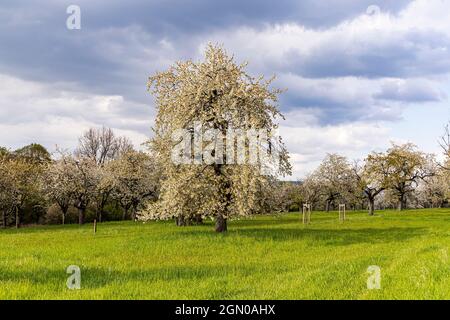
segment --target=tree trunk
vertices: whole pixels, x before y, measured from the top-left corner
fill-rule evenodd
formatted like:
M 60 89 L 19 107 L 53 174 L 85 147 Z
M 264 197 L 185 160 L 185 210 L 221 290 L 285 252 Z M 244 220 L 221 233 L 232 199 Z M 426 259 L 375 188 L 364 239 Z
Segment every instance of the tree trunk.
M 330 207 L 331 201 L 327 200 L 326 203 L 326 212 L 328 213 L 330 211 Z
M 60 207 L 62 214 L 62 225 L 65 225 L 65 221 L 66 217 L 69 207 L 69 205 L 62 205 L 64 206 L 60 206 Z
M 4 210 L 2 210 L 2 222 L 3 228 L 6 228 L 6 211 Z
M 400 211 L 406 208 L 406 198 L 404 194 L 402 194 L 399 196 L 399 200 L 397 206 L 397 210 Z
M 127 215 L 128 217 L 128 212 L 129 208 L 127 206 L 123 207 L 123 209 L 122 220 L 126 220 Z
M 79 223 L 80 225 L 84 224 L 85 212 L 85 208 L 78 208 L 79 218 Z
M 227 219 L 223 217 L 223 215 L 222 214 L 218 214 L 216 218 L 215 229 L 216 232 L 226 232 L 227 230 Z
M 132 221 L 136 221 L 137 206 L 133 205 L 132 208 Z
M 224 208 L 220 211 L 216 213 L 215 231 L 221 233 L 227 231 L 227 221 L 225 217 L 229 210 L 229 206 L 231 203 L 231 194 L 229 190 L 230 188 L 230 182 L 223 173 L 221 164 L 215 164 L 214 167 L 215 176 L 219 179 L 221 184 L 219 192 L 223 193 L 223 197 L 225 200 Z
M 199 214 L 194 216 L 194 220 L 196 224 L 203 224 L 203 220 L 201 215 Z
M 370 216 L 373 216 L 374 214 L 374 198 L 369 197 L 368 200 L 368 211 L 370 212 L 368 212 Z
M 15 217 L 16 229 L 19 228 L 20 224 L 19 215 L 19 211 L 17 205 L 15 208 Z
M 175 220 L 177 226 L 186 226 L 186 222 L 183 216 L 177 216 Z

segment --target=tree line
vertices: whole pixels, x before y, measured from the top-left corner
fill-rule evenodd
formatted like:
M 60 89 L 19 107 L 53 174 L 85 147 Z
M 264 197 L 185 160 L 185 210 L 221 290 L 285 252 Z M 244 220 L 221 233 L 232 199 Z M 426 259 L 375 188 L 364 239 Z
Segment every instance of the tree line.
M 160 196 L 161 181 L 169 181 L 158 158 L 150 152 L 136 151 L 129 140 L 124 137 L 117 137 L 110 128 L 95 129 L 91 128 L 79 138 L 79 145 L 73 153 L 58 150 L 53 156 L 40 144 L 32 144 L 14 151 L 0 148 L 0 204 L 2 227 L 18 226 L 22 224 L 65 223 L 70 213 L 69 222 L 82 224 L 89 221 L 138 219 L 139 214 L 142 219 L 159 219 L 174 218 L 179 226 L 202 222 L 208 215 L 202 214 L 202 210 L 206 211 L 215 204 L 205 200 L 205 190 L 209 187 L 201 182 L 204 177 L 195 176 L 196 172 L 191 165 L 184 169 L 190 169 L 191 179 L 181 179 L 175 180 L 178 185 L 170 190 L 182 195 L 170 199 L 173 206 L 178 205 L 182 214 L 177 215 L 175 210 L 162 214 L 158 213 L 166 200 Z M 410 143 L 398 145 L 394 144 L 384 152 L 371 152 L 363 161 L 351 161 L 340 154 L 328 154 L 314 171 L 301 180 L 295 182 L 267 179 L 257 185 L 257 192 L 251 195 L 255 200 L 249 198 L 247 177 L 241 177 L 242 181 L 235 189 L 243 191 L 244 215 L 301 210 L 303 204 L 310 204 L 314 210 L 335 210 L 339 204 L 345 203 L 349 209 L 367 209 L 370 216 L 374 214 L 375 209 L 396 208 L 400 210 L 407 208 L 430 208 L 448 206 L 450 199 L 450 143 L 449 126 L 440 140 L 445 160 L 439 163 L 432 154 L 426 154 Z M 191 200 L 183 202 L 183 196 Z
M 79 139 L 79 145 L 73 153 L 61 150 L 52 155 L 40 144 L 32 144 L 14 151 L 10 151 L 4 148 L 0 148 L 0 204 L 2 227 L 14 225 L 18 228 L 21 224 L 66 223 L 69 214 L 69 222 L 85 223 L 86 219 L 93 220 L 135 219 L 139 207 L 143 201 L 154 201 L 158 196 L 159 172 L 151 154 L 136 150 L 127 138 L 115 135 L 113 130 L 104 127 L 99 129 L 89 129 Z
M 450 198 L 450 159 L 448 139 L 443 149 L 446 159 L 443 164 L 438 162 L 434 155 L 422 152 L 414 145 L 410 143 L 402 144 L 394 144 L 384 152 L 371 152 L 363 161 L 351 161 L 340 154 L 328 154 L 318 167 L 304 179 L 295 183 L 281 183 L 276 191 L 275 199 L 279 199 L 278 204 L 279 211 L 299 210 L 303 204 L 310 204 L 313 209 L 329 211 L 337 208 L 339 204 L 346 204 L 347 208 L 360 209 L 367 209 L 370 216 L 374 214 L 375 209 L 395 208 L 401 210 L 408 208 L 430 208 L 448 206 Z

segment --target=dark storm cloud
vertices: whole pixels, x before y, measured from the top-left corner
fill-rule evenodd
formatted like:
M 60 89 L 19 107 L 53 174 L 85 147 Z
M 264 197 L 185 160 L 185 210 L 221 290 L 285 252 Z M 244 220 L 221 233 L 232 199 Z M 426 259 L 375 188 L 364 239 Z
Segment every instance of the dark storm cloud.
M 380 34 L 378 38 L 374 37 L 370 39 L 360 39 L 364 46 L 357 47 L 352 41 L 344 45 L 337 41 L 325 42 L 307 54 L 301 54 L 293 50 L 286 53 L 285 58 L 284 70 L 315 78 L 330 77 L 358 76 L 371 78 L 386 77 L 410 77 L 427 76 L 439 74 L 447 74 L 450 70 L 450 56 L 447 51 L 441 48 L 450 48 L 450 38 L 442 33 L 430 31 L 419 32 L 412 30 L 405 32 L 399 37 Z M 380 39 L 386 40 L 380 44 Z
M 308 108 L 321 110 L 321 123 L 331 123 L 361 119 L 393 119 L 398 117 L 398 102 L 417 102 L 438 101 L 441 96 L 438 90 L 420 86 L 413 87 L 408 83 L 402 85 L 382 82 L 366 83 L 358 79 L 401 78 L 446 74 L 450 69 L 450 54 L 441 48 L 447 48 L 450 42 L 447 35 L 436 30 L 404 30 L 391 34 L 389 27 L 378 32 L 349 37 L 345 31 L 334 30 L 340 23 L 365 14 L 367 7 L 374 4 L 372 0 L 306 1 L 211 1 L 207 0 L 191 1 L 86 1 L 75 1 L 81 8 L 82 21 L 81 30 L 67 30 L 66 25 L 66 9 L 73 1 L 2 1 L 0 8 L 0 73 L 51 85 L 56 88 L 93 94 L 122 96 L 124 100 L 115 112 L 117 116 L 142 118 L 151 114 L 144 106 L 152 103 L 146 91 L 147 76 L 179 59 L 198 58 L 200 46 L 209 41 L 223 43 L 239 60 L 249 58 L 254 73 L 275 74 L 281 75 L 279 84 L 291 88 L 281 101 L 283 109 Z M 289 48 L 274 56 L 268 55 L 266 51 L 279 49 L 263 33 L 273 25 L 299 25 L 314 36 L 310 39 L 301 34 L 292 40 L 281 32 L 275 36 Z M 382 11 L 396 15 L 410 1 L 375 1 Z M 251 30 L 247 38 L 235 39 L 242 28 Z M 260 42 L 250 49 L 248 45 L 258 34 L 262 34 Z M 319 41 L 306 52 L 300 47 L 309 45 L 308 40 Z M 298 87 L 297 79 L 283 79 L 289 73 L 303 79 Z M 336 33 L 333 37 L 323 37 L 323 33 Z M 360 86 L 355 92 L 347 88 Z M 348 83 L 342 79 L 354 77 Z
M 283 1 L 279 2 L 254 0 L 248 1 L 211 1 L 207 0 L 191 1 L 75 1 L 81 7 L 82 17 L 82 30 L 70 31 L 65 28 L 66 8 L 73 1 L 2 1 L 0 13 L 0 40 L 2 44 L 0 51 L 0 71 L 34 80 L 53 81 L 71 81 L 105 93 L 110 89 L 114 91 L 131 81 L 133 86 L 145 80 L 144 73 L 135 75 L 128 74 L 136 70 L 130 69 L 127 59 L 140 58 L 148 58 L 148 64 L 139 67 L 147 67 L 146 74 L 158 68 L 151 60 L 156 60 L 167 53 L 158 49 L 158 43 L 164 39 L 175 44 L 175 52 L 172 58 L 186 58 L 196 54 L 195 50 L 200 40 L 207 40 L 209 35 L 219 30 L 242 26 L 250 26 L 258 28 L 268 24 L 292 22 L 315 28 L 325 28 L 364 11 L 373 1 L 337 1 L 332 4 L 318 1 Z M 406 1 L 377 1 L 378 6 L 394 12 L 403 7 Z M 155 48 L 154 56 L 145 53 L 144 48 Z M 124 48 L 122 52 L 114 52 L 114 46 Z M 317 62 L 311 68 L 320 68 Z M 122 32 L 128 28 L 129 33 Z M 139 39 L 140 34 L 146 36 Z

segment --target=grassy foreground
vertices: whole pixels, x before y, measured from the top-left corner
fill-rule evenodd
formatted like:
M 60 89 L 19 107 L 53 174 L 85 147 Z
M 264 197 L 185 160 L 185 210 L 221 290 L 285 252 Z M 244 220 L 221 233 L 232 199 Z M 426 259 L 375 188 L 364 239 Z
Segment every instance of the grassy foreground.
M 311 225 L 304 227 L 299 221 L 299 213 L 279 216 L 266 216 L 230 222 L 228 234 L 214 234 L 211 223 L 202 226 L 176 227 L 173 222 L 132 223 L 106 223 L 99 225 L 97 235 L 92 234 L 92 226 L 58 226 L 0 230 L 0 299 L 309 299 L 450 299 L 450 209 L 402 211 L 379 211 L 375 217 L 368 217 L 365 212 L 348 212 L 346 223 L 339 223 L 337 213 L 313 213 Z M 68 265 L 78 265 L 81 269 L 81 290 L 68 290 L 66 284 Z M 381 290 L 367 290 L 367 269 L 371 264 L 381 267 Z

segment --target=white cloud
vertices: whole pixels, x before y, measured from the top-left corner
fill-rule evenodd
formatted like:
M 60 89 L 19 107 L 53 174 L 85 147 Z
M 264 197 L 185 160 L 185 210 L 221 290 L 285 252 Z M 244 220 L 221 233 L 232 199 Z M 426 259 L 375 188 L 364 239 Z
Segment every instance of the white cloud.
M 450 32 L 450 2 L 437 0 L 415 1 L 395 16 L 384 12 L 374 15 L 369 15 L 363 12 L 357 17 L 326 29 L 312 29 L 296 23 L 270 24 L 262 29 L 251 27 L 239 27 L 219 32 L 212 37 L 224 42 L 232 52 L 239 52 L 241 56 L 247 58 L 260 70 L 280 70 L 296 72 L 304 76 L 312 76 L 316 77 L 331 76 L 365 75 L 378 76 L 383 74 L 390 76 L 437 74 L 450 72 L 449 40 Z
M 325 123 L 367 120 L 395 120 L 400 118 L 403 108 L 411 103 L 420 103 L 441 101 L 446 98 L 441 83 L 435 80 L 416 78 L 372 78 L 352 77 L 320 78 L 306 78 L 289 73 L 280 75 L 278 82 L 279 86 L 289 89 L 282 98 L 284 108 L 314 110 L 315 114 Z
M 130 137 L 137 146 L 146 140 L 150 134 L 150 129 L 152 118 L 151 107 L 126 100 L 121 96 L 96 95 L 75 91 L 71 91 L 53 86 L 20 79 L 0 73 L 0 81 L 2 85 L 0 89 L 0 133 L 0 145 L 16 148 L 32 142 L 41 143 L 52 150 L 56 144 L 63 148 L 74 148 L 81 133 L 90 127 L 103 125 L 108 126 Z M 141 110 L 137 115 L 129 114 L 128 109 Z M 139 113 L 147 116 L 139 118 Z
M 338 153 L 353 159 L 363 158 L 368 153 L 373 150 L 385 149 L 389 144 L 389 137 L 392 132 L 384 123 L 362 122 L 353 122 L 353 123 L 323 126 L 312 124 L 301 125 L 297 127 L 280 126 L 280 132 L 292 157 L 293 171 L 293 178 L 301 178 L 311 171 L 317 166 L 327 153 Z

